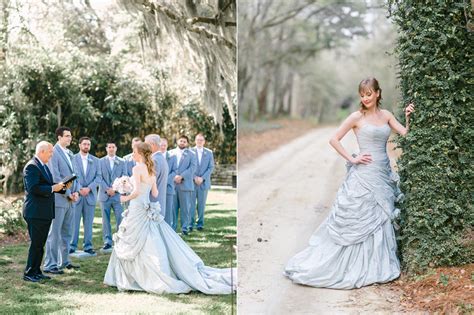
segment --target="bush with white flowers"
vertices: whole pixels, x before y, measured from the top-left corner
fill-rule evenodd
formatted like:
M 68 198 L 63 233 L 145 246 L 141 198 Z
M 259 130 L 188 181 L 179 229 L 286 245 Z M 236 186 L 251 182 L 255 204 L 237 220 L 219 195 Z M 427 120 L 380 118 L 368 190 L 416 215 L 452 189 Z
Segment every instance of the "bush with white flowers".
M 0 232 L 9 235 L 14 235 L 21 231 L 24 231 L 26 228 L 26 223 L 22 216 L 22 209 L 23 201 L 16 201 L 12 203 L 5 202 L 0 204 Z

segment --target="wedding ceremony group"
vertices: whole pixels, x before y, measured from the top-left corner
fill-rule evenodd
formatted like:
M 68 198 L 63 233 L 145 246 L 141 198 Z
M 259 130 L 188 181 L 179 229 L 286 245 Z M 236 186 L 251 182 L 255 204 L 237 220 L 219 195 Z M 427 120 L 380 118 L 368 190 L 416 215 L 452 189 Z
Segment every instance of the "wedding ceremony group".
M 46 141 L 40 141 L 36 146 L 35 156 L 24 168 L 25 199 L 23 215 L 28 225 L 28 230 L 31 241 L 23 280 L 33 282 L 52 279 L 46 273 L 59 275 L 64 273 L 63 269 L 80 269 L 78 265 L 72 263 L 69 256 L 78 249 L 81 218 L 84 230 L 83 251 L 92 256 L 96 255 L 92 242 L 92 227 L 96 204 L 99 200 L 102 213 L 103 251 L 113 250 L 104 278 L 104 283 L 122 290 L 140 290 L 158 293 L 184 293 L 194 290 L 209 294 L 232 294 L 231 279 L 231 269 L 218 269 L 204 266 L 203 262 L 175 231 L 178 225 L 178 212 L 180 216 L 182 234 L 187 235 L 195 228 L 199 231 L 204 228 L 204 210 L 214 164 L 212 151 L 204 147 L 205 139 L 201 133 L 196 136 L 196 148 L 188 149 L 188 136 L 180 135 L 177 148 L 167 151 L 167 141 L 156 134 L 147 135 L 143 141 L 139 138 L 133 138 L 132 152 L 123 159 L 116 156 L 117 146 L 112 142 L 107 143 L 107 156 L 100 159 L 90 154 L 91 138 L 82 136 L 78 141 L 80 152 L 74 154 L 68 148 L 72 140 L 71 129 L 67 127 L 57 127 L 56 134 L 58 141 L 54 146 Z M 112 209 L 116 219 L 116 233 L 112 234 L 110 218 Z M 122 203 L 128 202 L 127 209 L 123 211 Z M 40 268 L 45 253 L 43 273 Z M 77 179 L 61 180 L 70 176 Z M 196 208 L 199 217 L 196 222 Z

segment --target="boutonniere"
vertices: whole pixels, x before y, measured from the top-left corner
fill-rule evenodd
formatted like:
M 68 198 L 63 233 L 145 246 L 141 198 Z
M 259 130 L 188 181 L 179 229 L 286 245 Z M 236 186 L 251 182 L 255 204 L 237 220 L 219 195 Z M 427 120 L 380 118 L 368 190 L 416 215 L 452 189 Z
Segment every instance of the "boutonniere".
M 88 164 L 92 164 L 93 162 L 93 161 L 90 157 L 86 160 L 88 160 Z
M 116 158 L 114 161 L 115 166 L 116 165 L 120 164 L 119 163 L 119 162 Z
M 75 156 L 74 155 L 71 150 L 68 149 L 67 152 L 67 154 L 71 157 Z

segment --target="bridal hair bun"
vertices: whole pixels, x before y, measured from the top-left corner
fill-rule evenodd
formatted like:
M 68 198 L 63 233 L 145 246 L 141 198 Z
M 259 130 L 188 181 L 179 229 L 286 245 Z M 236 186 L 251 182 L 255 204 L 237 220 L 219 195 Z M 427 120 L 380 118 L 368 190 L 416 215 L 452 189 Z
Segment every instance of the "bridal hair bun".
M 152 154 L 151 147 L 148 143 L 144 142 L 140 142 L 135 144 L 134 143 L 134 148 L 136 148 L 138 153 L 139 154 L 144 158 L 144 162 L 147 168 L 149 175 L 151 176 L 155 175 L 155 173 L 154 164 L 151 156 Z

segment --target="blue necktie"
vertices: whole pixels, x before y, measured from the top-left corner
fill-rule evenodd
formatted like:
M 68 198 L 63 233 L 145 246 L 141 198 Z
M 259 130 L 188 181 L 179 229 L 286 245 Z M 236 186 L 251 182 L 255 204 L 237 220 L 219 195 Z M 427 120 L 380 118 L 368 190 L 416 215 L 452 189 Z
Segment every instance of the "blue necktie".
M 50 171 L 49 170 L 49 169 L 46 164 L 41 164 L 44 170 L 47 175 L 49 181 L 52 182 L 53 182 L 52 177 L 52 175 Z

